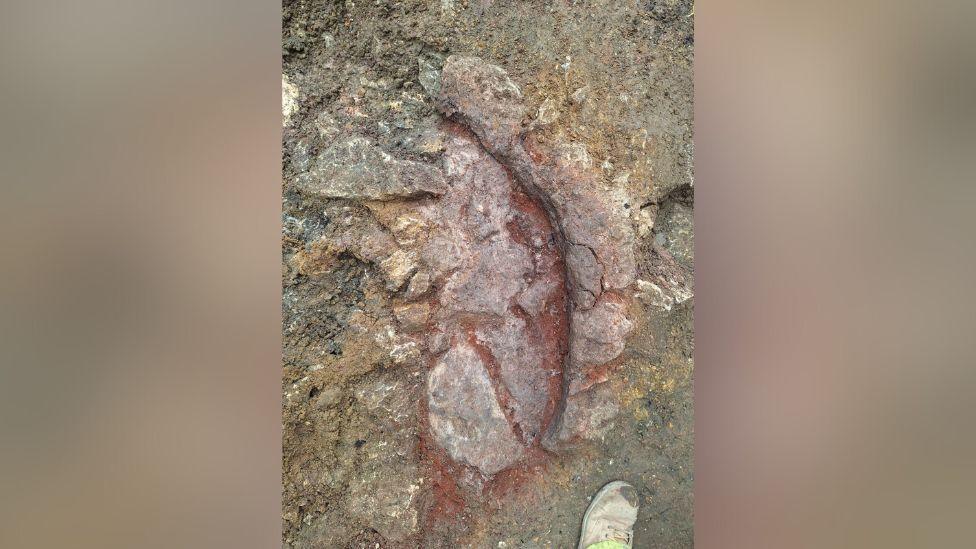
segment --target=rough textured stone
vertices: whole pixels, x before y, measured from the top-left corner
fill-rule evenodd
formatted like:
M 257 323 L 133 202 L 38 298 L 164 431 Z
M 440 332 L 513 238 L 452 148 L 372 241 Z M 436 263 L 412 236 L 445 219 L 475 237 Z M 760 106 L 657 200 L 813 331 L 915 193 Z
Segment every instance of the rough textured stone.
M 693 212 L 691 208 L 679 203 L 674 203 L 664 212 L 662 220 L 656 228 L 657 234 L 663 236 L 663 245 L 681 267 L 688 272 L 693 271 L 693 251 L 694 247 L 693 226 Z
M 323 272 L 343 253 L 348 253 L 360 260 L 375 265 L 379 270 L 386 282 L 387 288 L 394 290 L 398 289 L 421 267 L 416 251 L 401 249 L 391 234 L 369 216 L 357 211 L 346 211 L 337 216 L 333 224 L 334 230 L 313 241 L 293 256 L 290 261 L 297 271 L 303 274 L 312 275 Z
M 429 55 L 418 58 L 418 79 L 421 86 L 427 93 L 433 96 L 439 92 L 440 84 L 440 68 L 443 62 L 443 58 L 436 55 Z
M 566 248 L 566 263 L 573 266 L 574 282 L 574 302 L 583 308 L 591 308 L 602 291 L 603 268 L 597 261 L 596 257 L 589 247 L 570 243 Z
M 388 287 L 392 290 L 396 290 L 403 286 L 403 285 L 418 268 L 417 258 L 414 252 L 398 249 L 380 262 L 379 266 L 388 281 Z
M 493 474 L 515 463 L 523 454 L 523 447 L 513 432 L 497 400 L 485 365 L 474 348 L 465 344 L 460 344 L 450 349 L 431 371 L 428 380 L 428 404 L 431 429 L 437 440 L 454 460 L 476 467 L 486 474 Z
M 605 384 L 581 393 L 569 396 L 559 425 L 553 437 L 548 438 L 543 442 L 549 449 L 553 450 L 561 443 L 569 442 L 576 438 L 591 440 L 603 437 L 613 426 L 613 419 L 619 414 L 619 406 L 611 388 Z
M 540 143 L 521 126 L 524 113 L 518 88 L 508 78 L 505 71 L 476 58 L 451 56 L 444 63 L 437 101 L 443 113 L 469 126 L 490 153 L 507 165 L 522 187 L 542 205 L 550 219 L 558 227 L 573 306 L 570 352 L 563 374 L 571 396 L 606 379 L 606 365 L 621 353 L 633 324 L 628 320 L 625 300 L 616 293 L 630 287 L 636 279 L 633 229 L 619 202 L 601 193 L 591 157 L 581 144 L 564 142 L 546 145 Z M 534 303 L 532 292 L 523 299 L 529 311 Z
M 484 143 L 488 149 L 506 150 L 519 135 L 523 118 L 525 113 L 520 90 L 503 69 L 487 63 L 476 57 L 451 56 L 446 59 L 441 75 L 437 98 L 442 112 L 461 121 L 482 139 L 489 138 L 492 143 Z
M 430 317 L 430 304 L 422 302 L 420 303 L 412 303 L 396 306 L 394 308 L 394 314 L 402 330 L 408 332 L 416 332 L 424 329 Z
M 682 304 L 693 297 L 693 292 L 683 284 L 674 280 L 658 280 L 659 284 L 643 280 L 638 280 L 637 283 L 639 291 L 637 297 L 642 301 L 653 307 L 666 311 L 671 311 L 674 306 Z
M 384 325 L 379 327 L 376 331 L 373 339 L 380 348 L 387 352 L 389 357 L 394 364 L 399 364 L 416 363 L 420 358 L 421 351 L 417 342 L 396 331 L 392 325 Z
M 350 442 L 358 461 L 358 473 L 350 483 L 344 506 L 350 515 L 360 517 L 389 540 L 403 540 L 416 532 L 419 524 L 420 492 L 424 479 L 412 459 L 413 449 L 412 441 L 416 435 L 416 415 L 410 412 L 410 405 L 420 387 L 409 386 L 389 375 L 384 375 L 377 378 L 365 380 L 353 390 L 353 396 L 368 412 L 367 424 L 374 427 L 372 437 L 354 433 Z
M 601 364 L 618 357 L 624 347 L 623 337 L 632 329 L 632 324 L 626 317 L 625 304 L 604 296 L 592 309 L 575 311 L 573 315 L 573 338 L 571 344 L 571 358 L 584 364 Z
M 299 109 L 298 99 L 299 93 L 297 86 L 290 82 L 286 75 L 282 75 L 282 120 L 283 126 L 288 127 L 291 123 L 291 118 Z
M 502 69 L 476 58 L 451 56 L 444 63 L 436 99 L 442 113 L 466 125 L 479 140 L 465 139 L 462 131 L 447 146 L 443 169 L 453 185 L 438 203 L 441 230 L 433 236 L 423 258 L 446 280 L 439 297 L 438 333 L 427 341 L 439 348 L 455 342 L 448 354 L 470 343 L 472 329 L 485 365 L 496 379 L 494 391 L 520 442 L 531 445 L 548 427 L 562 390 L 551 380 L 561 378 L 572 396 L 607 378 L 604 367 L 620 354 L 632 325 L 627 318 L 626 301 L 617 293 L 633 284 L 636 270 L 633 254 L 634 235 L 628 218 L 616 201 L 600 193 L 591 157 L 580 143 L 558 143 L 547 148 L 523 137 L 524 110 L 519 90 Z M 565 404 L 563 416 L 570 410 L 576 423 L 595 420 L 601 411 L 588 418 L 585 410 Z M 440 437 L 441 445 L 452 446 L 456 442 Z M 569 318 L 567 297 L 575 309 Z
M 431 277 L 429 272 L 425 271 L 420 271 L 413 275 L 408 286 L 406 294 L 406 299 L 417 299 L 423 296 L 429 291 L 431 283 Z
M 509 395 L 506 404 L 512 411 L 514 423 L 527 441 L 535 440 L 539 436 L 549 395 L 549 373 L 545 368 L 543 355 L 545 348 L 533 340 L 526 322 L 516 316 L 507 316 L 501 325 L 486 325 L 477 330 L 477 338 L 490 352 L 499 365 L 500 379 Z
M 416 215 L 405 214 L 398 217 L 391 228 L 394 235 L 398 243 L 402 246 L 411 246 L 416 244 L 422 240 L 430 228 L 427 224 L 426 220 Z
M 409 407 L 413 398 L 413 389 L 401 381 L 395 379 L 391 376 L 382 376 L 377 379 L 364 382 L 353 391 L 356 400 L 360 403 L 388 429 L 393 430 L 412 425 L 413 416 Z M 402 449 L 397 451 L 406 452 Z
M 634 325 L 626 318 L 626 307 L 624 303 L 610 294 L 604 294 L 592 309 L 585 310 L 579 309 L 573 312 L 573 325 L 570 346 L 570 356 L 566 373 L 570 383 L 570 394 L 574 394 L 603 379 L 585 379 L 598 367 L 618 357 L 624 348 L 625 339 Z
M 298 188 L 306 193 L 331 198 L 385 200 L 443 194 L 446 190 L 446 184 L 442 173 L 434 166 L 411 161 L 396 159 L 375 145 L 367 138 L 359 137 L 335 143 L 317 157 L 311 169 L 298 178 Z
M 542 203 L 551 219 L 558 225 L 561 237 L 567 245 L 566 264 L 576 306 L 590 308 L 603 291 L 627 288 L 634 282 L 636 270 L 633 249 L 633 231 L 626 214 L 620 212 L 612 201 L 606 200 L 598 188 L 590 157 L 580 144 L 560 143 L 549 149 L 536 145 L 532 139 L 522 139 L 524 109 L 518 88 L 501 68 L 486 63 L 478 58 L 451 56 L 445 61 L 437 102 L 443 113 L 468 125 L 491 154 L 505 162 L 527 192 Z M 578 248 L 589 249 L 590 256 Z
M 673 306 L 669 313 L 631 298 L 631 292 L 653 284 L 668 294 L 654 242 L 688 271 L 668 234 L 668 202 L 693 205 L 680 187 L 691 184 L 691 73 L 694 19 L 691 0 L 681 0 L 679 12 L 646 2 L 600 6 L 576 2 L 549 3 L 436 0 L 395 6 L 373 2 L 285 2 L 283 9 L 283 72 L 294 86 L 298 107 L 282 134 L 283 353 L 282 546 L 294 549 L 325 547 L 566 547 L 575 545 L 581 504 L 608 478 L 628 478 L 647 498 L 635 531 L 638 546 L 685 547 L 692 545 L 693 420 L 691 396 L 692 306 Z M 456 230 L 449 192 L 387 199 L 324 197 L 297 184 L 331 146 L 364 136 L 393 157 L 439 167 L 449 185 L 466 176 L 445 174 L 455 130 L 430 98 L 440 94 L 441 69 L 450 54 L 478 55 L 503 67 L 524 96 L 523 113 L 508 148 L 489 143 L 488 151 L 551 223 L 559 263 L 572 245 L 588 250 L 591 261 L 572 256 L 557 280 L 549 277 L 543 241 L 512 228 L 519 213 L 510 199 L 504 232 Z M 529 425 L 536 412 L 520 411 L 520 384 L 509 379 L 506 361 L 496 359 L 508 345 L 527 355 L 545 355 L 560 344 L 536 343 L 559 321 L 570 326 L 572 312 L 591 309 L 604 294 L 621 297 L 635 326 L 621 357 L 586 370 L 607 380 L 563 400 L 561 367 L 541 366 L 553 387 L 541 421 L 550 439 L 562 436 L 556 452 L 545 452 L 521 437 L 514 425 Z M 497 402 L 525 452 L 520 460 L 491 477 L 452 459 L 432 434 L 426 411 L 429 372 L 454 344 L 472 345 L 484 362 Z M 528 251 L 533 265 L 504 314 L 444 310 L 444 284 L 458 270 L 470 269 L 468 250 L 494 238 L 511 239 Z M 627 232 L 625 217 L 637 232 L 637 272 L 646 284 L 627 285 L 625 264 L 601 247 Z M 378 265 L 399 249 L 417 268 L 395 291 Z M 432 314 L 427 328 L 415 333 L 406 305 L 428 304 Z M 379 224 L 381 231 L 372 235 L 365 218 L 344 226 L 344 207 Z M 577 213 L 588 215 L 579 232 L 562 233 Z M 414 430 L 402 430 L 386 417 L 413 418 Z M 509 334 L 517 320 L 526 323 L 521 338 Z M 573 203 L 602 213 L 574 212 Z M 611 386 L 604 399 L 586 398 Z M 435 266 L 427 261 L 436 254 L 445 258 Z M 621 412 L 608 421 L 616 403 Z M 560 354 L 568 355 L 568 335 Z
M 403 540 L 417 531 L 418 523 L 418 506 L 415 500 L 421 487 L 422 479 L 417 477 L 417 473 L 410 474 L 402 471 L 402 462 L 383 463 L 384 474 L 393 478 L 383 479 L 383 482 L 370 481 L 361 477 L 355 479 L 350 485 L 347 510 L 351 515 L 362 517 L 385 538 L 395 541 Z M 386 474 L 386 470 L 395 471 Z
M 373 338 L 395 364 L 417 364 L 425 353 L 433 355 L 436 366 L 428 373 L 427 402 L 432 436 L 451 458 L 490 476 L 517 463 L 527 447 L 540 443 L 545 433 L 559 437 L 567 422 L 583 425 L 605 415 L 609 405 L 594 408 L 589 419 L 585 408 L 560 402 L 566 389 L 571 398 L 606 379 L 609 365 L 620 354 L 632 326 L 622 292 L 635 280 L 629 218 L 618 211 L 618 202 L 598 192 L 592 160 L 583 145 L 565 142 L 544 150 L 523 139 L 521 93 L 501 69 L 472 58 L 448 58 L 438 89 L 442 107 L 471 128 L 447 122 L 443 126 L 443 171 L 391 158 L 363 138 L 339 143 L 318 158 L 308 177 L 319 194 L 370 200 L 367 217 L 335 219 L 335 225 L 356 227 L 326 240 L 330 252 L 347 251 L 377 266 L 391 292 L 408 286 L 393 311 L 396 322 L 376 329 Z M 376 201 L 415 193 L 440 196 L 411 203 Z M 436 193 L 418 186 L 423 182 L 436 184 Z
M 518 295 L 517 302 L 519 306 L 529 314 L 535 316 L 542 312 L 552 296 L 553 290 L 561 281 L 562 277 L 557 275 L 538 277 L 531 283 Z
M 475 313 L 488 313 L 504 316 L 508 309 L 511 299 L 526 287 L 525 277 L 532 269 L 531 257 L 524 247 L 503 238 L 497 238 L 474 248 L 465 265 L 451 276 L 446 282 L 442 296 L 443 305 L 454 310 Z
M 547 426 L 561 392 L 559 381 L 568 341 L 568 315 L 564 286 L 565 267 L 558 252 L 553 228 L 542 207 L 522 191 L 514 180 L 467 132 L 457 127 L 448 143 L 443 164 L 451 181 L 450 190 L 427 213 L 437 220 L 430 244 L 423 253 L 426 261 L 434 266 L 434 275 L 445 280 L 437 297 L 434 328 L 427 341 L 429 351 L 436 354 L 449 348 L 448 357 L 459 349 L 474 349 L 490 375 L 492 392 L 519 445 L 534 445 Z M 436 438 L 445 449 L 458 445 L 451 433 Z M 468 402 L 467 406 L 486 406 L 486 401 Z M 492 468 L 479 467 L 483 473 L 492 474 Z M 457 411 L 441 414 L 445 419 Z

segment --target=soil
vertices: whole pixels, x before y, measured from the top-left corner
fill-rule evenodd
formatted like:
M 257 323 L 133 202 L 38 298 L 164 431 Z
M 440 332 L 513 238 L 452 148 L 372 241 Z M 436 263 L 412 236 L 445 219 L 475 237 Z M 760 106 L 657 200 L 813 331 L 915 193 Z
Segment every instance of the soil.
M 693 215 L 694 203 L 692 117 L 693 7 L 686 1 L 501 2 L 488 0 L 284 1 L 283 6 L 283 386 L 283 546 L 298 548 L 331 547 L 575 547 L 588 498 L 609 480 L 622 479 L 636 486 L 642 503 L 635 530 L 635 547 L 689 547 L 693 545 Z M 517 465 L 487 476 L 450 458 L 431 435 L 426 406 L 429 363 L 423 350 L 424 318 L 404 320 L 407 302 L 433 305 L 442 282 L 421 280 L 407 254 L 388 254 L 415 233 L 394 223 L 415 203 L 436 208 L 435 197 L 413 197 L 403 202 L 325 198 L 302 192 L 300 180 L 335 143 L 363 137 L 394 159 L 439 167 L 443 159 L 446 120 L 430 97 L 437 71 L 450 55 L 475 56 L 502 68 L 521 91 L 534 144 L 573 143 L 598 175 L 602 196 L 621 207 L 633 229 L 637 282 L 627 292 L 632 327 L 623 351 L 601 378 L 596 404 L 613 404 L 600 429 L 551 449 L 534 444 Z

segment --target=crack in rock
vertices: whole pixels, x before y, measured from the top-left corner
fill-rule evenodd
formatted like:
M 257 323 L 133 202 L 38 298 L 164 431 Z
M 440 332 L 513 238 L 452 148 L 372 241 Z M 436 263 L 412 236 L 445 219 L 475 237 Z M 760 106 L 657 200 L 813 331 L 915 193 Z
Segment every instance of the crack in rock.
M 457 461 L 475 466 L 489 476 L 520 461 L 524 450 L 511 448 L 511 441 L 554 448 L 559 442 L 586 435 L 592 425 L 602 424 L 618 410 L 611 396 L 586 390 L 607 378 L 607 366 L 620 355 L 632 326 L 622 292 L 636 280 L 632 230 L 625 215 L 617 214 L 611 202 L 601 195 L 586 150 L 568 143 L 546 151 L 526 136 L 522 125 L 525 113 L 520 90 L 502 69 L 476 58 L 452 56 L 445 60 L 435 101 L 443 114 L 468 129 L 455 127 L 443 161 L 452 188 L 438 201 L 442 232 L 433 238 L 425 256 L 437 271 L 450 273 L 438 297 L 437 348 L 449 349 L 430 374 L 429 411 L 434 438 Z M 484 388 L 503 383 L 492 391 L 467 392 L 465 375 L 478 375 Z M 462 331 L 473 324 L 479 348 L 472 350 Z M 480 349 L 483 354 L 478 369 L 471 366 Z M 599 422 L 587 418 L 587 408 L 601 417 Z
M 430 372 L 428 379 L 428 402 L 431 428 L 438 441 L 455 460 L 477 468 L 486 474 L 493 474 L 507 467 L 521 456 L 524 448 L 512 431 L 496 398 L 485 366 L 475 349 L 469 345 L 462 343 L 451 348 Z
M 565 268 L 549 218 L 543 208 L 521 190 L 511 174 L 479 145 L 476 137 L 460 126 L 449 124 L 444 163 L 450 190 L 424 208 L 435 229 L 421 254 L 438 282 L 428 351 L 435 354 L 444 353 L 432 369 L 427 403 L 432 436 L 454 461 L 475 467 L 488 476 L 519 462 L 527 447 L 538 444 L 541 436 L 549 426 L 562 395 L 562 369 L 568 347 L 569 314 L 565 293 Z M 471 391 L 467 375 L 476 375 L 483 390 Z M 471 351 L 477 356 L 478 367 L 472 365 Z

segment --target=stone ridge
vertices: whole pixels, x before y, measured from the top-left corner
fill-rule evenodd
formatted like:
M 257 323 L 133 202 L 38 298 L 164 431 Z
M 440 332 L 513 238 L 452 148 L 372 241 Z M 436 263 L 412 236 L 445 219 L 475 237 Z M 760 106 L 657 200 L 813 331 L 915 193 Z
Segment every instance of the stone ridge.
M 619 356 L 632 326 L 627 316 L 627 300 L 622 292 L 635 282 L 634 234 L 626 216 L 604 198 L 584 150 L 572 143 L 561 143 L 549 148 L 542 147 L 522 128 L 525 111 L 520 90 L 501 68 L 474 57 L 451 56 L 444 62 L 436 103 L 444 115 L 470 128 L 485 149 L 511 172 L 521 188 L 543 207 L 556 231 L 557 244 L 564 262 L 569 291 L 571 318 L 569 352 L 564 364 L 562 410 L 571 409 L 577 417 L 581 398 L 592 400 L 594 396 L 578 394 L 607 379 L 608 364 Z M 564 414 L 560 413 L 544 442 L 550 448 L 560 441 L 587 434 L 562 421 Z M 520 298 L 530 310 L 534 301 L 530 291 Z M 582 426 L 590 423 L 582 420 L 575 423 Z
M 484 475 L 494 474 L 518 462 L 529 447 L 540 444 L 540 437 L 550 426 L 562 394 L 562 368 L 568 348 L 569 315 L 565 295 L 565 268 L 556 244 L 554 230 L 542 207 L 520 190 L 508 171 L 482 148 L 473 134 L 459 126 L 449 126 L 443 162 L 450 190 L 421 210 L 434 228 L 422 253 L 423 262 L 430 266 L 437 288 L 426 347 L 434 363 L 428 379 L 428 417 L 432 436 L 454 461 L 477 468 Z

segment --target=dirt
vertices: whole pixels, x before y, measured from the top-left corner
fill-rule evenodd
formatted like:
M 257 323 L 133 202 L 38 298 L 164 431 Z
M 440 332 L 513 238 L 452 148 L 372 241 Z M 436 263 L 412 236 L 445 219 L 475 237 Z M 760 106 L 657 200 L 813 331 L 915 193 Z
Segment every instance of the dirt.
M 283 545 L 289 547 L 574 547 L 589 496 L 610 479 L 623 479 L 636 485 L 642 504 L 635 530 L 635 547 L 688 547 L 693 545 L 693 181 L 692 104 L 693 18 L 691 2 L 510 2 L 435 0 L 431 1 L 284 2 L 283 7 L 283 387 Z M 627 222 L 636 261 L 634 283 L 619 291 L 630 327 L 621 353 L 599 369 L 588 372 L 590 387 L 562 406 L 560 421 L 570 434 L 550 445 L 531 444 L 514 464 L 492 475 L 455 460 L 432 433 L 428 411 L 428 376 L 436 362 L 429 342 L 448 274 L 438 272 L 430 255 L 444 202 L 412 175 L 406 192 L 389 183 L 389 174 L 442 169 L 452 123 L 434 101 L 439 72 L 450 56 L 471 56 L 501 68 L 521 92 L 527 145 L 535 161 L 568 146 L 576 163 L 592 175 L 596 196 Z M 342 198 L 308 192 L 310 179 L 322 165 L 330 176 L 353 178 L 362 171 L 379 174 L 368 184 L 383 184 L 382 191 L 356 198 L 357 179 L 342 180 Z M 376 171 L 323 164 L 323 157 L 350 140 L 367 140 Z M 492 387 L 499 391 L 501 365 L 491 364 Z M 547 400 L 545 425 L 550 425 L 554 404 Z M 517 245 L 526 237 L 511 230 Z

